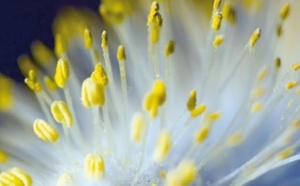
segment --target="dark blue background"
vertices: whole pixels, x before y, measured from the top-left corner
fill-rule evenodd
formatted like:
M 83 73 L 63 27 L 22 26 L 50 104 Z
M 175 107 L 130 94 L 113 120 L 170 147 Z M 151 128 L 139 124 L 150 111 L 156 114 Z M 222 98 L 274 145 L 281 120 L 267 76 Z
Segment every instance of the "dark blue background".
M 17 60 L 18 56 L 24 53 L 29 55 L 30 51 L 30 46 L 31 42 L 37 39 L 41 40 L 49 46 L 53 48 L 52 24 L 55 17 L 61 8 L 68 6 L 83 7 L 87 7 L 92 10 L 97 11 L 100 3 L 99 0 L 0 0 L 0 73 L 10 76 L 19 81 L 23 81 L 23 77 L 21 75 L 17 66 Z

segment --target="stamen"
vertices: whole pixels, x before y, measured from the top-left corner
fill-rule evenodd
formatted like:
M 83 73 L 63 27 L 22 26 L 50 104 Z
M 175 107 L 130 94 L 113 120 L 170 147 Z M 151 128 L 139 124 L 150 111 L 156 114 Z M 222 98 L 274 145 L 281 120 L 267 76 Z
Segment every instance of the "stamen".
M 197 94 L 196 90 L 192 90 L 190 94 L 189 98 L 186 104 L 187 109 L 191 112 L 195 109 L 197 100 Z
M 145 128 L 145 119 L 143 114 L 141 113 L 137 114 L 135 114 L 133 118 L 131 132 L 131 140 L 134 142 L 140 142 L 142 139 Z
M 25 82 L 29 88 L 35 92 L 40 92 L 42 91 L 42 87 L 35 71 L 34 70 L 30 70 L 27 78 L 25 78 Z
M 57 57 L 61 57 L 66 53 L 67 49 L 67 44 L 65 40 L 62 36 L 61 34 L 56 34 L 55 37 L 55 43 L 54 50 L 55 54 Z
M 120 45 L 117 52 L 117 56 L 119 63 L 120 73 L 120 77 L 121 81 L 122 91 L 124 106 L 124 112 L 123 110 L 124 116 L 123 116 L 125 120 L 126 121 L 127 121 L 127 117 L 128 113 L 127 114 L 128 107 L 128 103 L 127 88 L 126 71 L 125 65 L 126 57 L 125 50 L 124 46 Z
M 221 4 L 221 0 L 214 0 L 213 8 L 215 12 L 216 11 L 219 10 Z
M 60 176 L 59 177 L 57 181 L 56 186 L 66 186 L 75 185 L 75 183 L 73 179 L 73 176 L 69 173 L 64 173 Z
M 174 185 L 186 186 L 190 185 L 196 179 L 197 175 L 198 172 L 195 164 L 191 161 L 183 160 L 180 164 L 176 169 L 168 173 L 167 178 L 167 183 L 166 181 L 167 186 L 176 186 Z
M 39 41 L 34 41 L 31 47 L 31 50 L 33 57 L 36 62 L 42 66 L 46 65 L 49 62 L 53 59 L 55 59 L 55 57 L 51 49 L 46 46 L 46 45 Z
M 165 56 L 168 57 L 174 53 L 175 51 L 175 43 L 172 39 L 171 41 L 169 41 L 165 48 Z
M 54 101 L 51 106 L 51 111 L 53 116 L 56 121 L 57 122 L 67 126 L 67 127 L 71 127 L 73 124 L 73 119 L 71 114 L 65 102 L 61 101 Z
M 31 186 L 32 184 L 32 180 L 29 174 L 28 174 L 24 171 L 18 168 L 13 168 L 6 172 L 1 172 L 0 175 L 0 185 L 7 186 L 13 185 L 22 186 Z
M 250 38 L 249 43 L 252 48 L 253 48 L 260 37 L 261 35 L 261 29 L 259 28 L 257 28 L 253 33 Z
M 9 157 L 7 153 L 1 150 L 0 151 L 0 163 L 6 163 L 9 159 Z
M 287 83 L 286 84 L 285 86 L 286 90 L 289 90 L 293 88 L 298 85 L 298 82 L 296 81 L 291 81 Z
M 208 127 L 204 127 L 197 132 L 195 134 L 194 138 L 197 143 L 201 143 L 205 141 L 209 135 L 210 133 L 210 128 Z
M 165 131 L 164 131 L 160 133 L 156 146 L 154 154 L 154 159 L 156 162 L 160 162 L 164 161 L 169 152 L 172 145 L 171 134 L 169 132 Z
M 90 179 L 100 179 L 104 177 L 105 170 L 105 166 L 104 161 L 101 155 L 97 154 L 88 154 L 85 159 L 85 160 L 84 164 L 86 177 Z
M 234 8 L 232 7 L 230 3 L 226 2 L 223 7 L 222 14 L 224 19 L 228 21 L 229 23 L 234 24 L 236 23 L 236 12 Z
M 51 126 L 45 121 L 40 119 L 36 119 L 34 122 L 33 127 L 35 133 L 41 140 L 50 142 L 54 143 L 59 137 L 59 133 L 55 128 Z
M 98 84 L 103 86 L 106 87 L 109 81 L 106 73 L 103 67 L 100 63 L 99 63 L 95 65 L 95 69 L 91 75 L 91 77 L 93 80 L 94 81 Z
M 88 78 L 85 80 L 84 81 L 82 85 L 81 98 L 81 100 L 83 105 L 88 108 L 92 106 L 92 105 L 103 106 L 105 102 L 105 91 L 104 93 L 105 88 L 100 84 L 99 84 L 92 80 L 92 78 Z
M 85 48 L 87 49 L 91 49 L 93 45 L 93 39 L 91 31 L 87 28 L 84 30 L 83 38 L 84 37 Z
M 243 142 L 244 136 L 242 133 L 243 132 L 238 131 L 238 132 L 233 133 L 227 140 L 226 144 L 230 146 L 235 146 L 241 144 L 242 140 Z
M 68 80 L 70 75 L 70 70 L 69 63 L 67 59 L 59 59 L 57 63 L 56 71 L 55 72 L 54 79 L 56 83 L 60 88 L 64 88 L 67 83 Z
M 220 46 L 223 42 L 224 40 L 224 36 L 220 35 L 217 35 L 214 40 L 213 43 L 214 47 L 216 47 L 216 48 Z
M 251 112 L 255 113 L 261 111 L 263 109 L 263 105 L 260 103 L 255 103 L 253 104 L 252 104 L 251 108 Z
M 0 92 L 0 111 L 6 111 L 12 108 L 14 100 L 13 95 L 13 84 L 12 80 L 5 76 L 1 74 L 0 75 L 0 83 L 1 87 Z
M 25 77 L 29 74 L 30 70 L 35 70 L 33 71 L 38 72 L 38 69 L 30 57 L 26 55 L 21 55 L 18 59 L 18 65 L 21 72 L 24 77 L 25 75 Z
M 283 150 L 279 153 L 277 154 L 279 155 L 277 155 L 280 160 L 282 160 L 288 158 L 292 156 L 294 152 L 294 148 L 290 147 L 287 148 Z
M 280 12 L 280 17 L 282 20 L 286 20 L 286 19 L 288 16 L 290 12 L 290 4 L 288 3 L 286 4 L 282 7 L 282 8 Z
M 300 68 L 300 64 L 292 64 L 291 67 L 294 71 L 298 71 Z
M 222 18 L 223 18 L 222 13 L 218 12 L 219 13 L 215 13 L 213 16 L 212 25 L 211 23 L 211 28 L 216 31 L 218 31 L 220 29 Z
M 195 118 L 202 114 L 206 109 L 206 105 L 204 104 L 199 105 L 198 107 L 191 111 L 191 117 Z
M 45 76 L 44 78 L 44 82 L 48 90 L 52 91 L 56 91 L 58 88 L 57 84 L 56 84 L 55 80 L 54 80 L 50 77 L 49 76 Z

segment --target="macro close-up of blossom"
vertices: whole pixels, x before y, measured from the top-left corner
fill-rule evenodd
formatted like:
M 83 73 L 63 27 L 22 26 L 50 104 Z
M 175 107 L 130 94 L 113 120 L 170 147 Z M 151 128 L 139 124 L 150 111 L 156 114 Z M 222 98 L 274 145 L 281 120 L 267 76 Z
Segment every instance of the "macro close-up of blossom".
M 54 48 L 37 39 L 29 46 L 31 53 L 15 56 L 25 81 L 19 82 L 0 72 L 0 186 L 96 186 L 100 185 L 125 186 L 243 186 L 296 186 L 300 185 L 300 52 L 300 0 L 163 0 L 151 1 L 129 0 L 101 0 L 97 12 L 84 8 L 64 7 L 53 21 L 52 27 L 54 40 Z

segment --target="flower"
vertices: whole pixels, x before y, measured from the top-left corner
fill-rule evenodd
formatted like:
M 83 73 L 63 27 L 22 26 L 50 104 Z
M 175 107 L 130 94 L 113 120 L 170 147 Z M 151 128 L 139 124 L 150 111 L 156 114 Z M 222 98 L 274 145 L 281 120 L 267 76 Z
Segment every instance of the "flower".
M 287 27 L 290 18 L 297 17 L 291 9 L 297 6 L 297 2 L 273 3 L 266 1 L 243 0 L 243 2 L 214 0 L 211 16 L 207 16 L 211 5 L 188 1 L 176 2 L 167 1 L 147 3 L 115 0 L 111 1 L 103 1 L 99 9 L 102 19 L 85 10 L 66 9 L 56 20 L 54 25 L 55 47 L 53 51 L 40 42 L 34 42 L 32 49 L 33 60 L 25 54 L 19 58 L 20 69 L 25 75 L 25 83 L 31 91 L 1 74 L 0 105 L 1 114 L 0 147 L 0 185 L 96 185 L 100 183 L 104 185 L 243 185 L 248 184 L 275 169 L 298 160 L 299 132 L 299 92 L 298 85 L 300 64 L 295 62 L 298 58 L 290 51 L 297 49 L 297 45 L 290 48 L 288 44 L 295 40 L 294 30 Z M 274 176 L 267 176 L 258 183 L 263 185 L 278 181 Z

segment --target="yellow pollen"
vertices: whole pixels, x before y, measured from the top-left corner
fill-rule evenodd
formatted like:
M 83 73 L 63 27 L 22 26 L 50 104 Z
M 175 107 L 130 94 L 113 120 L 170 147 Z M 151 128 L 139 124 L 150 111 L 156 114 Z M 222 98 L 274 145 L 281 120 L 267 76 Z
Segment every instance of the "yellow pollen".
M 282 160 L 287 158 L 291 156 L 292 156 L 292 155 L 294 152 L 294 148 L 291 147 L 287 147 L 287 148 L 283 150 L 278 154 L 278 158 Z
M 216 35 L 218 36 L 215 36 L 215 38 L 213 42 L 214 47 L 216 47 L 216 48 L 220 46 L 223 42 L 224 40 L 224 36 L 220 35 Z
M 175 51 L 175 43 L 172 39 L 171 41 L 169 41 L 165 48 L 165 56 L 168 57 L 174 53 Z
M 291 81 L 287 83 L 286 84 L 285 86 L 286 90 L 289 90 L 295 87 L 296 85 L 297 87 L 298 82 L 296 81 Z
M 117 55 L 117 59 L 120 61 L 126 61 L 126 58 L 125 47 L 121 45 L 118 47 Z
M 67 126 L 67 127 L 71 127 L 73 125 L 73 121 L 72 116 L 65 102 L 61 101 L 54 101 L 51 106 L 51 111 L 53 116 L 56 121 L 57 122 Z
M 257 28 L 253 33 L 250 38 L 249 43 L 252 48 L 254 47 L 261 35 L 261 29 L 259 28 Z
M 201 105 L 197 107 L 193 110 L 191 112 L 191 117 L 195 118 L 202 114 L 206 109 L 206 105 L 205 104 L 201 104 Z
M 145 124 L 145 119 L 143 114 L 141 113 L 137 114 L 135 114 L 133 118 L 132 124 L 131 135 L 131 140 L 134 142 L 138 142 L 142 140 Z
M 259 81 L 263 81 L 266 77 L 268 73 L 268 69 L 266 68 L 265 68 L 261 70 L 258 75 L 258 79 Z
M 5 76 L 0 73 L 0 86 L 1 84 L 0 93 L 0 111 L 8 111 L 11 107 L 12 109 L 13 103 L 13 81 L 9 78 Z
M 211 28 L 216 31 L 218 31 L 220 29 L 222 18 L 223 17 L 221 13 L 215 13 L 213 16 L 212 25 L 211 23 Z
M 152 22 L 153 24 L 153 19 L 155 14 L 158 13 L 159 9 L 159 5 L 157 1 L 153 1 L 151 6 L 149 15 L 148 16 L 148 20 L 147 25 L 149 26 Z
M 234 8 L 229 4 L 231 3 L 226 2 L 223 7 L 223 11 L 222 12 L 223 18 L 229 22 L 229 23 L 234 24 L 236 23 L 236 12 Z
M 251 112 L 253 112 L 253 113 L 261 111 L 263 109 L 263 105 L 260 103 L 256 103 L 252 104 L 251 108 Z
M 40 119 L 36 119 L 34 122 L 33 127 L 35 133 L 41 140 L 54 143 L 59 137 L 59 133 L 55 128 L 51 126 L 45 121 Z
M 252 98 L 257 99 L 264 95 L 265 93 L 265 89 L 261 88 L 257 88 L 253 90 L 252 93 Z
M 196 132 L 194 138 L 197 143 L 201 143 L 205 141 L 209 135 L 210 133 L 210 128 L 208 127 L 203 127 L 203 128 Z
M 18 186 L 31 186 L 32 184 L 32 180 L 29 174 L 28 174 L 24 171 L 18 168 L 13 168 L 6 172 L 1 172 L 0 175 L 0 185 L 7 186 L 13 186 L 11 185 Z
M 298 71 L 300 68 L 300 63 L 296 64 L 292 64 L 291 67 L 294 71 Z
M 152 92 L 153 92 L 153 96 L 158 100 L 158 105 L 161 106 L 165 103 L 166 99 L 166 88 L 164 82 L 163 82 L 160 80 L 156 80 L 154 84 Z
M 26 55 L 21 55 L 18 59 L 18 65 L 20 70 L 22 74 L 22 75 L 26 77 L 29 73 L 30 70 L 35 70 L 33 71 L 38 72 L 38 69 L 30 57 Z
M 48 90 L 53 91 L 57 90 L 58 88 L 57 84 L 55 82 L 51 77 L 47 76 L 44 77 L 44 82 Z
M 189 185 L 196 179 L 197 175 L 197 170 L 196 166 L 193 162 L 186 160 L 185 160 L 180 163 L 180 164 L 176 169 L 168 173 L 166 185 L 169 186 L 187 186 Z
M 100 63 L 99 63 L 95 65 L 95 69 L 91 75 L 91 77 L 96 83 L 105 87 L 108 83 L 109 82 L 108 77 L 103 67 Z
M 229 137 L 227 140 L 226 144 L 230 146 L 234 146 L 238 145 L 242 142 L 244 137 L 242 133 L 240 132 L 236 132 L 234 133 L 230 136 Z
M 0 151 L 0 163 L 6 163 L 8 161 L 9 157 L 7 153 L 1 150 Z
M 221 0 L 214 0 L 213 8 L 215 11 L 219 9 L 221 4 Z
M 84 30 L 83 36 L 84 40 L 85 46 L 86 49 L 90 49 L 93 45 L 93 39 L 91 31 L 87 28 L 85 29 Z
M 217 120 L 221 117 L 221 113 L 219 112 L 214 112 L 212 113 L 211 113 L 208 115 L 208 119 L 212 121 L 216 121 Z
M 135 3 L 131 2 L 132 1 L 116 0 L 102 0 L 100 5 L 99 8 L 99 12 L 106 22 L 110 24 L 117 24 L 117 25 L 122 23 L 126 17 L 126 15 L 133 11 L 133 10 Z
M 58 58 L 59 57 L 66 53 L 67 48 L 67 44 L 65 40 L 62 36 L 61 34 L 56 34 L 55 37 L 55 44 L 54 48 L 55 54 Z
M 25 82 L 28 87 L 35 92 L 40 92 L 42 91 L 42 87 L 35 71 L 34 70 L 30 70 L 27 78 L 25 78 Z
M 197 100 L 197 94 L 196 90 L 192 90 L 190 94 L 189 98 L 186 104 L 186 106 L 189 111 L 193 111 L 195 109 Z
M 280 58 L 276 58 L 274 64 L 277 69 L 279 69 L 281 66 L 281 59 Z
M 165 131 L 164 131 L 160 133 L 156 146 L 154 154 L 154 158 L 156 162 L 160 162 L 164 161 L 170 150 L 172 145 L 171 134 L 169 132 Z
M 288 3 L 286 4 L 282 7 L 282 8 L 280 12 L 280 18 L 283 20 L 285 20 L 288 16 L 290 12 L 290 4 Z
M 103 49 L 107 49 L 108 47 L 108 36 L 106 31 L 103 31 L 102 34 L 102 39 L 101 46 Z
M 55 57 L 52 50 L 46 46 L 46 45 L 39 41 L 34 41 L 31 47 L 31 50 L 33 57 L 36 62 L 42 66 L 46 64 L 52 60 L 53 59 L 55 59 Z
M 86 177 L 90 179 L 100 179 L 104 177 L 105 170 L 105 166 L 104 161 L 101 155 L 97 154 L 88 154 L 85 159 L 85 160 L 84 164 Z
M 58 87 L 63 88 L 64 88 L 67 83 L 68 79 L 69 79 L 70 71 L 69 63 L 67 59 L 59 59 L 57 63 L 56 69 L 54 77 L 54 79 Z
M 282 32 L 283 28 L 282 30 L 282 24 L 278 24 L 276 28 L 276 33 L 279 38 L 281 36 L 283 31 Z
M 92 105 L 103 106 L 105 103 L 105 88 L 103 85 L 99 84 L 92 80 L 92 78 L 88 78 L 85 80 L 84 81 L 82 85 L 81 98 L 81 100 L 83 105 L 88 108 L 92 106 Z
M 159 6 L 157 2 L 155 0 L 152 4 L 150 12 L 148 16 L 148 22 L 147 24 L 150 30 L 150 40 L 152 44 L 156 44 L 158 42 L 160 35 L 160 30 L 162 26 L 163 20 L 161 15 L 158 10 L 159 10 Z

